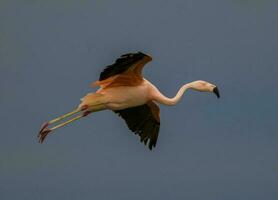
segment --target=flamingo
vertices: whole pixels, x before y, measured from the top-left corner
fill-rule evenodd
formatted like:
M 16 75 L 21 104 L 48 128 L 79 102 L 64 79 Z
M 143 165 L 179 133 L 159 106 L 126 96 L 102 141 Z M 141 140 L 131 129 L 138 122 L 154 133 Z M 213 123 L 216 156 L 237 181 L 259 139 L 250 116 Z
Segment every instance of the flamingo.
M 38 135 L 39 139 L 39 143 L 42 143 L 48 134 L 55 130 L 95 112 L 110 109 L 124 119 L 129 129 L 136 134 L 140 136 L 140 140 L 151 149 L 156 146 L 160 127 L 160 110 L 157 103 L 172 106 L 178 103 L 185 92 L 190 89 L 202 92 L 210 92 L 215 93 L 218 98 L 220 97 L 217 86 L 208 82 L 201 80 L 199 80 L 184 84 L 173 98 L 169 98 L 165 96 L 150 82 L 142 76 L 143 67 L 152 60 L 151 56 L 138 51 L 137 53 L 128 53 L 120 56 L 120 58 L 116 59 L 115 63 L 106 67 L 101 73 L 98 81 L 91 83 L 93 87 L 98 86 L 99 88 L 96 92 L 88 94 L 81 99 L 81 103 L 73 111 L 54 119 L 43 124 Z M 60 122 L 68 117 L 73 116 L 72 118 L 62 123 Z M 48 127 L 52 124 L 52 128 Z

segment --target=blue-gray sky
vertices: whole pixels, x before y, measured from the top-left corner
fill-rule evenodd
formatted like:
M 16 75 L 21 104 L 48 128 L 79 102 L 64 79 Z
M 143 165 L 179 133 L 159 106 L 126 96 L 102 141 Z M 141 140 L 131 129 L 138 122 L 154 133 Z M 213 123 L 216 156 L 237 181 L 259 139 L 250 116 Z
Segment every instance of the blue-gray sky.
M 0 199 L 43 199 L 96 199 L 100 200 L 115 199 L 138 199 L 243 200 L 278 199 L 278 130 L 277 125 L 278 75 L 278 2 L 273 0 L 221 0 L 122 1 L 90 0 L 47 0 L 0 0 L 0 118 L 1 122 L 0 157 Z M 92 90 L 88 85 L 97 79 L 103 67 L 111 63 L 122 53 L 141 51 L 153 55 L 153 60 L 145 69 L 144 73 L 146 78 L 154 83 L 166 95 L 173 96 L 182 84 L 199 79 L 207 80 L 219 86 L 222 96 L 220 100 L 211 94 L 199 93 L 191 91 L 185 94 L 181 102 L 175 107 L 161 107 L 161 128 L 157 146 L 151 153 L 126 127 L 125 122 L 110 111 L 99 112 L 57 131 L 55 135 L 49 136 L 43 145 L 37 144 L 37 132 L 43 122 L 71 110 L 78 104 L 81 97 Z

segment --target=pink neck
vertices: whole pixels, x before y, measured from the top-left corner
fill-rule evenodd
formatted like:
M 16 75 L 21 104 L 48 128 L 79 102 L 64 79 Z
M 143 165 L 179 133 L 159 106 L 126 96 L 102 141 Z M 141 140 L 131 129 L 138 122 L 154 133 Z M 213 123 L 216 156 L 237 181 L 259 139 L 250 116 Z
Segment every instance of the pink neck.
M 157 90 L 155 93 L 154 98 L 154 100 L 158 102 L 159 103 L 170 106 L 175 105 L 181 100 L 181 98 L 185 92 L 186 90 L 190 88 L 190 85 L 188 84 L 186 84 L 182 86 L 177 93 L 175 97 L 171 98 L 169 98 L 165 96 Z

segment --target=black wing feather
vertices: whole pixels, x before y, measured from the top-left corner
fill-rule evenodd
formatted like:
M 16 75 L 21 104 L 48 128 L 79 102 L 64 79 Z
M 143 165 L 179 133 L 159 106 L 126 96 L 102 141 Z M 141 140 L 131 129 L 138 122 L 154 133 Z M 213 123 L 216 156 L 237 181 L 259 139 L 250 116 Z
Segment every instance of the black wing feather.
M 114 112 L 118 114 L 125 120 L 130 130 L 136 134 L 140 135 L 140 140 L 145 143 L 145 146 L 149 141 L 148 146 L 150 150 L 154 147 L 156 146 L 157 139 L 159 133 L 160 123 L 153 115 L 152 110 L 151 112 L 151 107 L 146 104 L 143 105 L 129 108 L 121 110 L 115 111 Z
M 100 81 L 104 80 L 112 76 L 114 76 L 120 74 L 124 72 L 129 68 L 135 63 L 143 58 L 145 54 L 139 52 L 137 53 L 131 53 L 125 54 L 123 55 L 119 58 L 111 65 L 106 66 L 104 70 L 102 71 L 100 75 L 99 80 Z

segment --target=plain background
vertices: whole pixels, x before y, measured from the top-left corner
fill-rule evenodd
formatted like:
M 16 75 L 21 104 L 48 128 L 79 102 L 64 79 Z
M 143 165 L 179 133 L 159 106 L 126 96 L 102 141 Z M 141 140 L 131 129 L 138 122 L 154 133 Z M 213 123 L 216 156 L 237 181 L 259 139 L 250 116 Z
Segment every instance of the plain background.
M 111 199 L 128 200 L 150 199 L 231 200 L 273 200 L 278 199 L 278 134 L 277 130 L 278 74 L 278 2 L 269 0 L 173 0 L 169 1 L 95 0 L 47 0 L 0 0 L 0 7 L 0 196 L 1 200 L 28 199 L 94 199 L 101 200 Z M 157 146 L 153 151 L 149 151 L 127 128 L 123 120 L 110 111 L 99 112 L 57 131 L 55 135 L 49 136 L 43 146 L 37 143 L 37 133 L 42 123 L 71 110 L 79 103 L 79 99 L 87 93 L 95 90 L 90 88 L 89 84 L 97 79 L 104 66 L 109 65 L 123 53 L 141 51 L 153 55 L 153 61 L 145 67 L 144 76 L 152 82 L 167 96 L 173 96 L 181 85 L 194 80 L 203 79 L 218 85 L 222 96 L 219 100 L 212 94 L 189 91 L 178 105 L 171 107 L 161 106 L 161 128 Z

